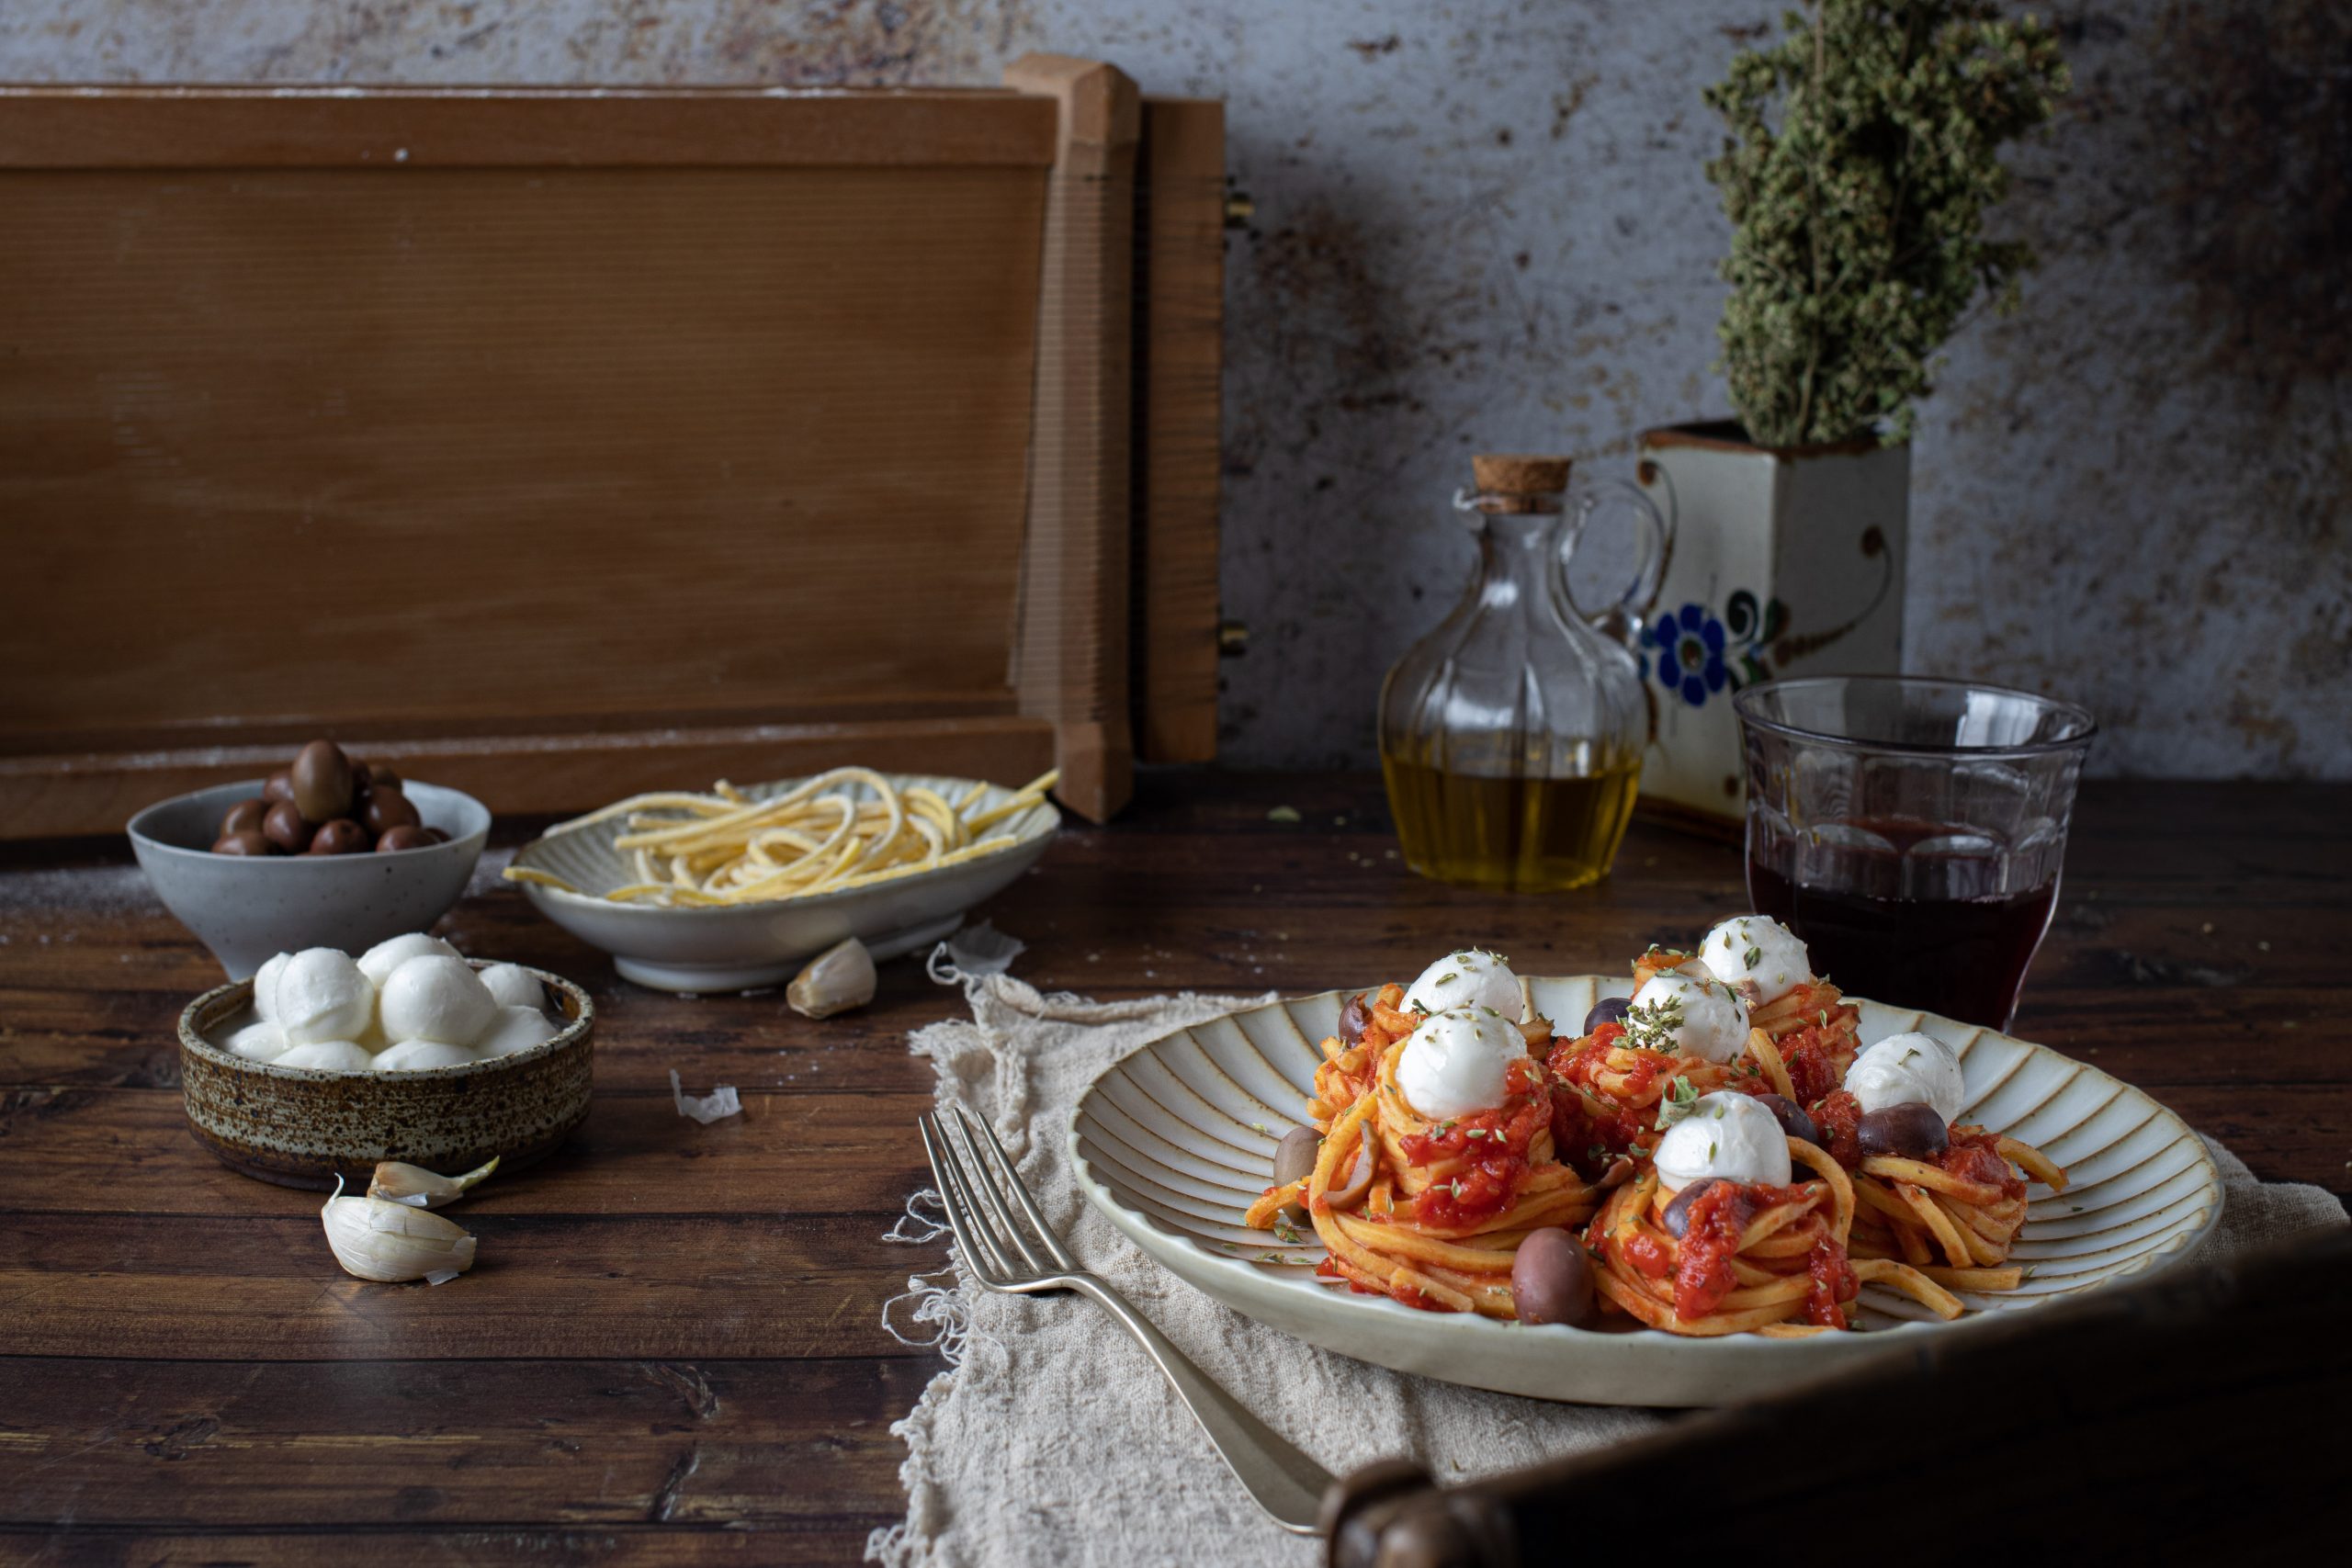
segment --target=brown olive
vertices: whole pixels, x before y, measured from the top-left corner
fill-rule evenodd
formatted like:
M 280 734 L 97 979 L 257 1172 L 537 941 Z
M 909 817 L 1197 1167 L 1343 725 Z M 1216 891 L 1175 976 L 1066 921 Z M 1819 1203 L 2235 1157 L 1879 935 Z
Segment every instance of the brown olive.
M 392 768 L 381 764 L 371 764 L 365 770 L 371 787 L 401 787 L 402 781 Z
M 384 831 L 376 842 L 375 848 L 378 852 L 396 852 L 432 846 L 435 841 L 431 836 L 431 830 L 413 824 L 395 826 Z
M 294 798 L 290 773 L 281 771 L 270 775 L 264 784 L 263 792 L 264 800 L 274 803 L 280 801 L 291 802 Z
M 270 803 L 258 796 L 236 802 L 227 812 L 219 827 L 219 836 L 225 837 L 248 829 L 259 832 Z
M 1597 1309 L 1591 1265 L 1579 1240 L 1570 1232 L 1558 1227 L 1544 1227 L 1530 1232 L 1518 1247 L 1511 1271 L 1511 1288 L 1518 1318 L 1521 1323 L 1582 1325 L 1592 1320 Z
M 1278 1145 L 1273 1161 L 1273 1178 L 1275 1185 L 1280 1186 L 1305 1180 L 1312 1172 L 1319 1151 L 1320 1135 L 1313 1126 L 1298 1126 L 1286 1133 Z M 1303 1222 L 1306 1216 L 1302 1204 L 1285 1205 L 1284 1213 L 1295 1222 Z
M 1943 1152 L 1949 1145 L 1947 1124 L 1932 1107 L 1919 1102 L 1905 1102 L 1865 1113 L 1856 1122 L 1856 1140 L 1863 1156 L 1887 1156 L 1925 1160 Z
M 450 835 L 445 830 L 437 827 L 428 825 L 424 829 L 435 844 L 445 843 L 450 841 Z
M 231 831 L 225 831 L 211 847 L 211 852 L 221 854 L 256 856 L 265 856 L 273 852 L 273 845 L 258 827 L 248 827 Z
M 1350 999 L 1343 1009 L 1340 1018 L 1338 1032 L 1341 1039 L 1351 1045 L 1358 1043 L 1369 1020 L 1370 1014 L 1363 995 L 1358 994 Z
M 1690 1219 L 1690 1210 L 1700 1196 L 1724 1179 L 1706 1178 L 1694 1182 L 1682 1189 L 1668 1204 L 1661 1216 L 1661 1224 L 1669 1235 L 1679 1239 L 1687 1235 Z
M 1765 1107 L 1771 1111 L 1785 1135 L 1819 1145 L 1821 1139 L 1816 1124 L 1805 1111 L 1787 1097 L 1775 1093 L 1757 1097 Z
M 308 819 L 322 823 L 345 816 L 352 809 L 354 787 L 350 761 L 334 742 L 322 739 L 311 742 L 299 753 L 290 771 L 295 803 Z
M 301 853 L 310 846 L 314 831 L 312 824 L 306 820 L 295 804 L 288 800 L 279 800 L 271 805 L 265 816 L 263 830 L 271 843 L 284 853 Z
M 420 826 L 420 817 L 401 788 L 386 785 L 369 791 L 359 818 L 372 833 L 380 834 L 396 828 Z
M 321 824 L 311 840 L 307 853 L 330 855 L 365 852 L 371 848 L 373 840 L 363 826 L 346 818 L 338 818 Z

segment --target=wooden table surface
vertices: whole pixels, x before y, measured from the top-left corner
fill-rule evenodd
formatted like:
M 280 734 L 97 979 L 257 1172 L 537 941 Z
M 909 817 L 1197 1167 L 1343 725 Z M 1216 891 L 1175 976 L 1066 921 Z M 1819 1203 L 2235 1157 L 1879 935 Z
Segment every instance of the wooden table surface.
M 0 1561 L 284 1563 L 506 1560 L 633 1562 L 855 1561 L 869 1529 L 901 1518 L 900 1446 L 888 1432 L 942 1363 L 884 1335 L 882 1303 L 943 1254 L 881 1239 L 924 1172 L 913 1124 L 931 1090 L 904 1035 L 959 1006 L 910 961 L 887 965 L 875 1006 L 820 1024 L 788 1012 L 778 993 L 687 1000 L 638 989 L 496 883 L 461 903 L 439 929 L 468 951 L 569 974 L 594 993 L 601 1020 L 594 1111 L 566 1153 L 485 1187 L 460 1213 L 481 1246 L 476 1270 L 447 1287 L 366 1285 L 335 1269 L 319 1228 L 317 1198 L 235 1177 L 196 1147 L 181 1122 L 174 1018 L 220 971 L 150 897 L 122 848 L 85 842 L 0 850 Z M 2094 784 L 2084 791 L 2056 923 L 2033 973 L 2017 1030 L 2149 1089 L 2268 1177 L 2352 1190 L 2352 787 L 2300 784 Z M 1652 939 L 1686 940 L 1745 903 L 1736 849 L 1637 823 L 1609 884 L 1551 899 L 1487 897 L 1418 881 L 1396 860 L 1376 778 L 1186 773 L 1147 775 L 1136 807 L 1109 829 L 1072 829 L 988 914 L 1031 945 L 1017 972 L 1040 986 L 1113 997 L 1175 990 L 1310 990 L 1410 976 L 1436 947 L 1484 941 L 1532 974 L 1616 968 Z M 737 1085 L 743 1115 L 705 1128 L 675 1114 L 666 1076 L 674 1067 L 692 1089 Z

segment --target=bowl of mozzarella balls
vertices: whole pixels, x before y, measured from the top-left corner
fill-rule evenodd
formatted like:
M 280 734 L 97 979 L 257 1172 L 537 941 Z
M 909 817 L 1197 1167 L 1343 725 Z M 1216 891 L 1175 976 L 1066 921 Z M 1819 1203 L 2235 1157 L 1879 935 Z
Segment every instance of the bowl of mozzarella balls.
M 270 956 L 249 980 L 232 982 L 195 999 L 179 1021 L 184 1097 L 192 1134 L 232 1168 L 283 1185 L 329 1189 L 338 1175 L 363 1187 L 377 1162 L 392 1159 L 435 1169 L 470 1169 L 496 1156 L 507 1170 L 550 1154 L 586 1116 L 591 1090 L 594 1010 L 585 991 L 563 978 L 518 964 L 471 960 L 438 937 L 413 931 L 379 942 L 356 956 L 322 945 Z

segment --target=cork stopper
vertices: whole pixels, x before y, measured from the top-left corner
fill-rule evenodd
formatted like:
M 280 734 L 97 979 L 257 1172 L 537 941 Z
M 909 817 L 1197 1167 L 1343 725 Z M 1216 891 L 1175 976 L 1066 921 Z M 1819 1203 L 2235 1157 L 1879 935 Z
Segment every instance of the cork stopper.
M 1496 510 L 1536 510 L 1539 498 L 1563 494 L 1568 487 L 1570 461 L 1567 457 L 1525 455 L 1479 454 L 1472 457 L 1476 490 L 1483 496 L 1499 498 L 1500 504 L 1488 503 Z

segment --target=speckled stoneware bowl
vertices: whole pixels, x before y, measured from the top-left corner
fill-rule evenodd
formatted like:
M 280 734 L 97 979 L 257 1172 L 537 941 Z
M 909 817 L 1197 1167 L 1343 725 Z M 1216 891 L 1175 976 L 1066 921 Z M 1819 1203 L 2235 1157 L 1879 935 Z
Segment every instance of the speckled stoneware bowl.
M 462 895 L 486 840 L 492 815 L 477 799 L 453 789 L 414 782 L 402 786 L 424 823 L 449 834 L 448 842 L 399 852 L 257 857 L 211 854 L 219 821 L 234 803 L 261 795 L 260 780 L 210 787 L 151 806 L 133 817 L 127 828 L 139 863 L 159 898 L 213 953 L 232 980 L 244 980 L 275 953 L 326 945 L 356 954 L 394 935 L 427 930 Z
M 362 1190 L 378 1161 L 397 1159 L 451 1175 L 497 1157 L 505 1171 L 537 1161 L 557 1148 L 588 1114 L 592 1087 L 594 1007 L 586 993 L 570 981 L 533 969 L 566 1023 L 551 1039 L 526 1051 L 459 1066 L 407 1073 L 354 1073 L 286 1067 L 240 1057 L 211 1044 L 207 1036 L 250 1017 L 252 981 L 236 981 L 205 993 L 187 1007 L 178 1021 L 185 1106 L 192 1135 L 225 1164 L 243 1174 L 285 1186 L 327 1190 L 339 1175 Z

